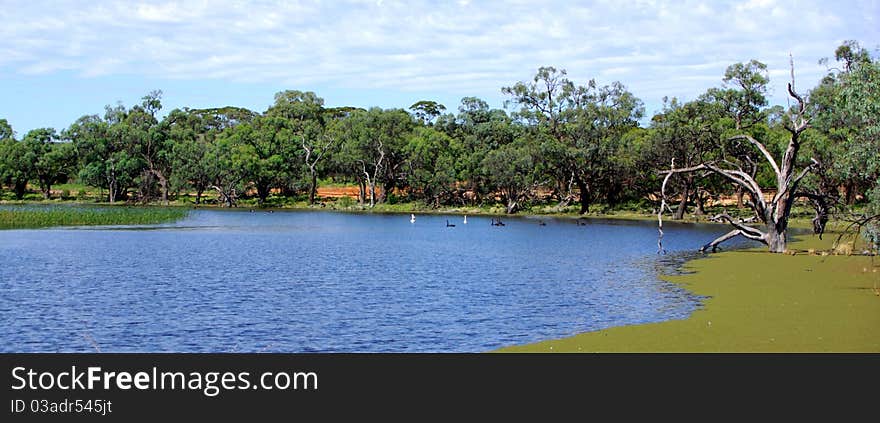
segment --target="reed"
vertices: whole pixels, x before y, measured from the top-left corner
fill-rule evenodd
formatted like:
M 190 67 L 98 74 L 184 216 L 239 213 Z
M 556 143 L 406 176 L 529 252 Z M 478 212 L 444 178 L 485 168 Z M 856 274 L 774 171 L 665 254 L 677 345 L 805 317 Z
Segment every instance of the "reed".
M 12 207 L 0 208 L 0 229 L 33 228 L 64 226 L 126 225 L 143 225 L 170 222 L 183 218 L 189 213 L 187 209 L 143 207 L 33 207 L 23 206 L 21 207 Z

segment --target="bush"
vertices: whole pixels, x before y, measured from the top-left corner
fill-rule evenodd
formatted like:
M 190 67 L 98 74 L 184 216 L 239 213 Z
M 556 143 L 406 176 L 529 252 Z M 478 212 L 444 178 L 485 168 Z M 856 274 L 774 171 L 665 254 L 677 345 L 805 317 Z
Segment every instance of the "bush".
M 344 196 L 337 199 L 336 202 L 340 207 L 347 208 L 354 206 L 355 202 L 355 200 L 350 197 L 346 196 Z
M 70 192 L 68 189 L 64 189 L 61 193 L 61 198 L 64 199 L 68 199 L 70 196 Z

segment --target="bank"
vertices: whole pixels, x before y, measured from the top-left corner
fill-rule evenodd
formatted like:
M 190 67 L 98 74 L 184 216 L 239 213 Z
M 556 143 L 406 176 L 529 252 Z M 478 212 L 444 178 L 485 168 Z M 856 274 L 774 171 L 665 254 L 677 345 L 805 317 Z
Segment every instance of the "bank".
M 663 278 L 706 298 L 702 307 L 686 319 L 619 327 L 580 334 L 566 338 L 504 348 L 498 352 L 880 352 L 880 257 L 833 255 L 823 255 L 816 251 L 832 247 L 832 237 L 827 236 L 821 241 L 812 235 L 790 245 L 795 254 L 771 254 L 756 250 L 733 251 L 714 254 L 686 263 L 685 270 L 691 273 Z

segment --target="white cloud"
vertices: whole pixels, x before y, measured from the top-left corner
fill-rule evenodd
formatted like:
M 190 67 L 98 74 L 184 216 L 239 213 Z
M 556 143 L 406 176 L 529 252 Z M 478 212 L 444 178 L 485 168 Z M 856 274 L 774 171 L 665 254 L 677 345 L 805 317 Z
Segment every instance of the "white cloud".
M 582 83 L 597 76 L 602 84 L 618 78 L 649 103 L 665 95 L 690 98 L 719 83 L 726 65 L 755 58 L 767 62 L 775 85 L 784 86 L 789 51 L 794 53 L 804 81 L 818 79 L 824 70 L 816 64 L 819 58 L 832 55 L 835 47 L 845 39 L 857 39 L 867 46 L 877 45 L 878 31 L 873 23 L 879 10 L 876 1 L 837 2 L 778 0 L 750 0 L 746 2 L 667 1 L 519 2 L 489 1 L 412 2 L 372 1 L 329 2 L 221 1 L 68 1 L 13 0 L 0 10 L 0 40 L 0 75 L 30 74 L 72 71 L 83 77 L 124 74 L 156 79 L 217 79 L 230 82 L 282 82 L 298 89 L 313 86 L 461 92 L 464 86 L 481 95 L 530 77 L 538 66 L 551 65 L 569 70 L 569 75 Z

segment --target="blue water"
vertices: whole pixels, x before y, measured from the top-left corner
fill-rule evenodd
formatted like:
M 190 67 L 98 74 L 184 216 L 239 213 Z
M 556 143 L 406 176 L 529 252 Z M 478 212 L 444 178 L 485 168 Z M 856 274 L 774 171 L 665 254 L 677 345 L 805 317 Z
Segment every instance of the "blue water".
M 411 224 L 408 215 L 374 215 L 319 212 L 263 212 L 199 210 L 179 222 L 151 227 L 0 230 L 0 350 L 10 352 L 100 351 L 129 352 L 423 352 L 477 352 L 620 325 L 685 318 L 700 305 L 699 298 L 676 286 L 658 279 L 659 273 L 672 271 L 695 248 L 727 230 L 724 226 L 666 224 L 664 244 L 671 254 L 656 255 L 657 222 L 590 220 L 586 227 L 565 219 L 547 219 L 544 227 L 534 218 L 505 218 L 506 227 L 490 227 L 489 218 L 469 216 L 466 226 L 460 216 L 421 215 Z M 447 219 L 457 227 L 447 229 Z

